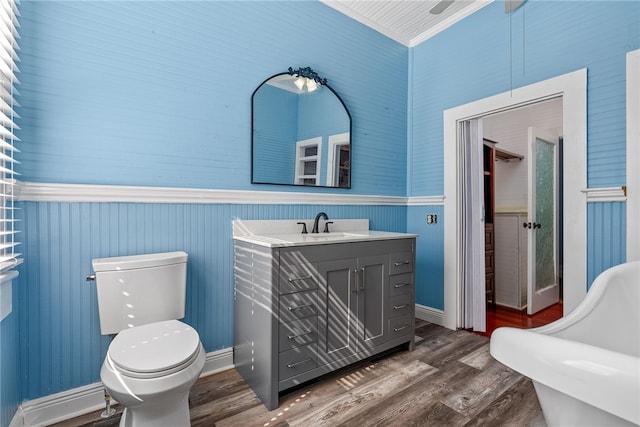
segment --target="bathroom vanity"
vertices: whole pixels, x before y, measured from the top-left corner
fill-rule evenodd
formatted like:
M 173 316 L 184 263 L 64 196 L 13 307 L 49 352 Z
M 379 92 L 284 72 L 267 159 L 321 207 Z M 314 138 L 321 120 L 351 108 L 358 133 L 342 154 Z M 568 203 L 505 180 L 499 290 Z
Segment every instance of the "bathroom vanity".
M 234 221 L 234 365 L 269 410 L 277 409 L 280 392 L 339 368 L 400 345 L 413 349 L 415 303 L 414 290 L 415 234 L 392 233 L 368 230 L 368 220 L 333 220 L 331 233 L 300 234 L 299 221 Z

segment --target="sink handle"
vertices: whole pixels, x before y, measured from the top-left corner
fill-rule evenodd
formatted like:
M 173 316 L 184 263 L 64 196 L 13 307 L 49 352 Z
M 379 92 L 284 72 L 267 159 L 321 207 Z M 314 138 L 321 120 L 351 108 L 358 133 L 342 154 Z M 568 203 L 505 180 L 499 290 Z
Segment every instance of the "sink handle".
M 323 232 L 325 233 L 329 233 L 330 232 L 329 229 L 329 224 L 333 224 L 333 221 L 326 221 L 325 224 Z
M 297 224 L 302 225 L 302 229 L 301 234 L 308 234 L 307 227 L 305 222 L 297 222 Z

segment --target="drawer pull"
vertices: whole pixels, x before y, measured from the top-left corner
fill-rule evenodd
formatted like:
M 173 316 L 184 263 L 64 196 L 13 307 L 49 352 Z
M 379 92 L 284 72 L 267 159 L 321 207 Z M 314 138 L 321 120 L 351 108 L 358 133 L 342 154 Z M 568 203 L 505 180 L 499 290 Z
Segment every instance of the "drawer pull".
M 308 358 L 301 361 L 285 365 L 289 368 L 295 368 L 295 367 L 308 362 L 312 362 L 313 360 L 310 358 Z
M 290 311 L 298 310 L 300 309 L 307 308 L 312 306 L 312 304 L 303 304 L 305 305 L 293 306 L 289 306 L 287 309 Z
M 292 340 L 298 338 L 302 336 L 308 335 L 314 333 L 312 332 L 314 331 L 310 330 L 306 332 L 305 332 L 295 335 L 289 335 L 287 336 L 289 340 Z
M 398 266 L 411 264 L 411 261 L 404 261 L 402 262 L 394 262 L 394 266 L 398 267 Z
M 405 282 L 407 283 L 400 283 L 394 284 L 394 288 L 400 288 L 406 286 L 408 286 L 412 283 L 408 282 Z
M 291 282 L 306 280 L 308 280 L 312 278 L 311 276 L 303 276 L 305 277 L 293 278 L 289 278 L 288 281 Z
M 408 306 L 408 304 L 402 304 L 400 305 L 394 305 L 394 309 L 397 310 L 402 309 Z
M 404 325 L 404 326 L 396 328 L 394 328 L 394 332 L 398 332 L 408 328 L 409 327 L 408 325 Z

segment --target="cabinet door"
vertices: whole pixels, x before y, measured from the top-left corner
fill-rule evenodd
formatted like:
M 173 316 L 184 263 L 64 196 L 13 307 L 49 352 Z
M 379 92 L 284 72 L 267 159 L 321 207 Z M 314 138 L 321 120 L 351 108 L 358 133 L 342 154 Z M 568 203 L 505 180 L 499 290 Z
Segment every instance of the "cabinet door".
M 323 315 L 319 316 L 319 337 L 318 364 L 322 365 L 354 355 L 358 350 L 358 342 L 357 305 L 358 294 L 355 281 L 357 263 L 355 258 L 320 262 L 319 267 L 321 301 L 320 305 Z
M 388 294 L 388 273 L 387 269 L 388 261 L 388 255 L 377 255 L 358 258 L 358 273 L 357 278 L 358 300 L 358 323 L 365 350 L 386 342 L 388 338 L 387 320 Z

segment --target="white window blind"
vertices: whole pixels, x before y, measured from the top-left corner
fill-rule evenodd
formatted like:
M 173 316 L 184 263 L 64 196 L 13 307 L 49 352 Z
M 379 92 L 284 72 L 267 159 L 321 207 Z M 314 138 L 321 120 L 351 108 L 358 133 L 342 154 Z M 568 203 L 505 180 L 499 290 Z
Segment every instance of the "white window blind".
M 22 261 L 21 256 L 16 249 L 19 243 L 16 237 L 16 223 L 14 201 L 15 173 L 14 167 L 18 162 L 14 160 L 14 154 L 19 151 L 15 148 L 15 143 L 20 140 L 15 136 L 15 131 L 20 128 L 14 123 L 17 116 L 13 109 L 18 105 L 15 99 L 16 91 L 15 87 L 19 82 L 15 75 L 19 72 L 17 65 L 19 59 L 16 52 L 20 49 L 17 44 L 18 37 L 18 0 L 0 0 L 0 196 L 1 200 L 0 213 L 0 281 L 7 276 L 14 276 L 6 273 Z

